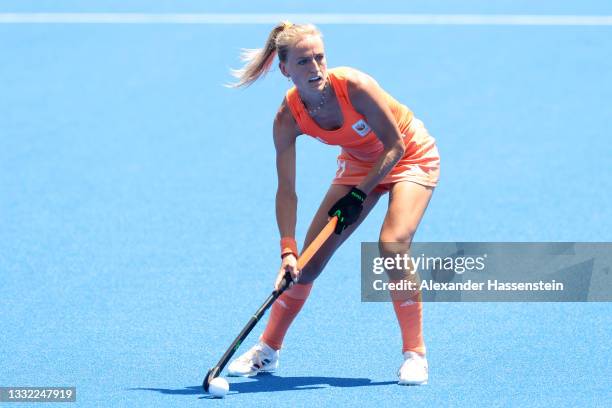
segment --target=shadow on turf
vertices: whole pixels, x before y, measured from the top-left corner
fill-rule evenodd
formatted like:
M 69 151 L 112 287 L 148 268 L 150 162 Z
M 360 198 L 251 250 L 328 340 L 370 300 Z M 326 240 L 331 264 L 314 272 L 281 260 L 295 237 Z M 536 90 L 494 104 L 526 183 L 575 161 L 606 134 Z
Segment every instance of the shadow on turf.
M 284 377 L 268 374 L 261 374 L 256 377 L 251 378 L 251 381 L 232 383 L 230 377 L 230 393 L 252 393 L 285 391 L 308 390 L 332 387 L 338 387 L 342 388 L 353 387 L 375 386 L 397 384 L 397 381 L 374 382 L 367 378 L 349 378 L 327 377 Z M 206 394 L 201 386 L 190 386 L 180 389 L 146 388 L 131 388 L 127 390 L 136 390 L 153 391 L 170 395 L 189 395 Z

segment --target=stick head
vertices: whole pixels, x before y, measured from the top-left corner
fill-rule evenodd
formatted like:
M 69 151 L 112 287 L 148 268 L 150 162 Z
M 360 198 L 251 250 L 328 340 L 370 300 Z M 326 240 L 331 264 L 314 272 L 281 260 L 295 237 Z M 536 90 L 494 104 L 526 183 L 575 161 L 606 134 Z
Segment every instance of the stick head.
M 211 381 L 216 377 L 219 375 L 219 370 L 218 366 L 210 369 L 205 377 L 202 385 L 204 389 L 205 392 L 208 392 L 209 388 L 210 381 Z

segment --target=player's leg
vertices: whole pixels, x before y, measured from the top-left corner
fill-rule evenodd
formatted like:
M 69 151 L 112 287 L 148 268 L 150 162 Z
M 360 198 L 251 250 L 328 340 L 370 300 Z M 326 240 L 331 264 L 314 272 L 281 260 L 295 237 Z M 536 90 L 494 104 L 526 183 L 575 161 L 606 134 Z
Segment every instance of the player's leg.
M 352 234 L 375 206 L 382 194 L 381 192 L 373 191 L 367 197 L 363 205 L 363 210 L 358 220 L 354 223 L 348 226 L 340 235 L 334 234 L 325 242 L 301 272 L 299 283 L 311 283 L 318 277 L 333 254 Z M 345 196 L 350 191 L 353 186 L 337 185 L 331 185 L 327 193 L 323 199 L 310 225 L 305 238 L 303 248 L 306 248 L 316 237 L 321 230 L 327 223 L 329 218 L 328 213 L 329 209 L 341 198 Z
M 378 201 L 381 194 L 376 192 L 369 195 L 366 199 L 362 213 L 358 221 L 346 228 L 340 235 L 334 233 L 313 256 L 301 272 L 298 282 L 281 296 L 272 307 L 269 320 L 265 330 L 261 337 L 264 342 L 276 350 L 280 349 L 285 335 L 290 325 L 301 309 L 309 295 L 313 282 L 319 275 L 337 248 L 352 234 Z M 351 186 L 337 185 L 332 185 L 320 205 L 307 232 L 303 248 L 307 247 L 328 222 L 328 211 L 336 202 L 350 191 Z
M 379 242 L 381 255 L 393 257 L 397 254 L 403 255 L 409 251 L 414 235 L 427 207 L 433 192 L 433 188 L 406 181 L 394 184 L 390 192 L 388 210 L 380 233 Z M 427 380 L 427 362 L 425 358 L 425 347 L 422 331 L 422 305 L 420 293 L 416 291 L 391 292 L 393 306 L 401 329 L 405 361 L 399 372 L 400 384 L 425 384 Z M 418 276 L 407 269 L 390 271 L 389 276 L 391 280 L 405 279 L 418 284 Z
M 259 343 L 230 364 L 228 371 L 230 375 L 243 376 L 253 376 L 260 372 L 272 372 L 278 367 L 279 352 L 287 330 L 304 305 L 312 287 L 312 283 L 319 275 L 335 251 L 353 232 L 372 209 L 382 194 L 374 191 L 367 197 L 359 220 L 345 229 L 340 235 L 333 234 L 311 259 L 301 273 L 299 281 L 279 297 L 273 305 L 270 312 L 270 317 Z M 312 221 L 306 236 L 303 248 L 307 247 L 327 223 L 329 218 L 327 213 L 334 203 L 347 194 L 353 186 L 331 185 Z

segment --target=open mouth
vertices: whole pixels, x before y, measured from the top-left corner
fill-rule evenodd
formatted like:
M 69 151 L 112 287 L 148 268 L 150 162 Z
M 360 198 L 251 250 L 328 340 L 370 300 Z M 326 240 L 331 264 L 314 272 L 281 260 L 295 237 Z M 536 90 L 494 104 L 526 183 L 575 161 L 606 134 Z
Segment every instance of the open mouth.
M 309 78 L 308 82 L 310 83 L 314 83 L 318 82 L 322 80 L 322 77 L 320 76 L 315 76 L 310 78 Z

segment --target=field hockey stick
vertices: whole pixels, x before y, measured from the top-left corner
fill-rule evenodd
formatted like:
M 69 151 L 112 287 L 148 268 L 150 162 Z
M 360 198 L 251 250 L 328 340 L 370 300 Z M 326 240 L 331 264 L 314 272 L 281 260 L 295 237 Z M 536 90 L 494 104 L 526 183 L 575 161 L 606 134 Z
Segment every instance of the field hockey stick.
M 203 381 L 203 388 L 207 393 L 211 381 L 220 374 L 228 362 L 257 323 L 264 315 L 274 302 L 284 291 L 288 289 L 292 281 L 291 274 L 287 270 L 278 290 L 273 291 L 250 319 L 246 326 L 242 330 L 229 347 L 215 366 L 209 370 Z M 302 253 L 297 260 L 297 269 L 301 271 L 304 267 L 332 234 L 339 219 L 335 216 L 333 216 L 319 234 Z

